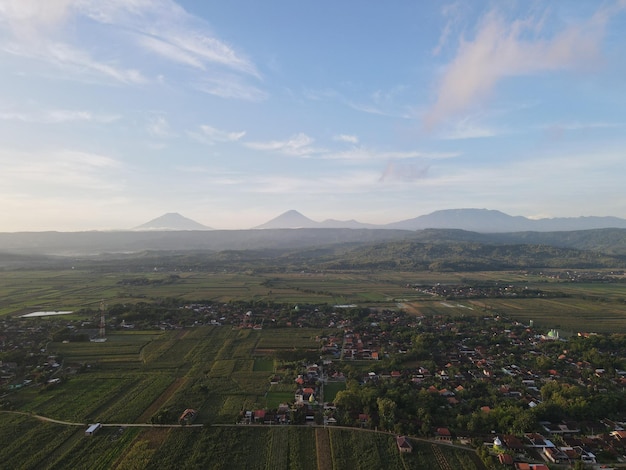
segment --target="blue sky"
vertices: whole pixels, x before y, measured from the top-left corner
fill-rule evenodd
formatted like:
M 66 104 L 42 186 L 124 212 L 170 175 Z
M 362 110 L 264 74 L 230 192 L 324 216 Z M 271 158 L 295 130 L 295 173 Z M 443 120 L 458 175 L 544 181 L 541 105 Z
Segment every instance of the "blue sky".
M 626 216 L 626 1 L 477 1 L 435 2 L 358 0 L 303 2 L 280 0 L 187 1 L 151 0 L 0 0 L 0 231 L 125 229 L 169 212 L 177 212 L 214 228 L 234 229 L 254 227 L 292 208 L 315 220 L 353 218 L 366 223 L 389 223 L 449 208 L 486 208 L 529 217 L 604 215 Z

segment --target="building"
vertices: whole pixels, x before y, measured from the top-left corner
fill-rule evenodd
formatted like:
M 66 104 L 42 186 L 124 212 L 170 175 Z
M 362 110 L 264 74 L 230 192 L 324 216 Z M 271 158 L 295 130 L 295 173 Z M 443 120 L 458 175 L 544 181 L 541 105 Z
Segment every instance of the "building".
M 398 448 L 401 453 L 411 453 L 412 451 L 412 446 L 408 440 L 405 436 L 397 436 L 396 441 Z
M 102 426 L 102 424 L 100 423 L 96 423 L 94 424 L 90 424 L 86 431 L 85 432 L 85 436 L 93 436 Z

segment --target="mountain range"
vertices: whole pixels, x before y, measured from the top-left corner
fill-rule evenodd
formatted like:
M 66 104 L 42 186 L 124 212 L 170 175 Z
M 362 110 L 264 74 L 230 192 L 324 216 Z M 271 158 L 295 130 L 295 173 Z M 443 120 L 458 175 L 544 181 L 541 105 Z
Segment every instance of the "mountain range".
M 362 223 L 355 220 L 343 220 L 327 219 L 321 222 L 310 219 L 296 210 L 290 210 L 252 229 L 338 228 L 363 229 L 422 230 L 427 229 L 457 229 L 482 233 L 504 233 L 528 231 L 544 232 L 582 230 L 609 228 L 626 228 L 626 219 L 615 217 L 601 217 L 593 216 L 583 217 L 530 219 L 522 216 L 511 216 L 496 210 L 466 208 L 468 209 L 457 209 L 441 210 L 413 218 L 382 225 Z M 176 213 L 168 213 L 131 229 L 135 231 L 171 231 L 212 230 L 212 228 Z
M 259 229 L 310 228 L 359 228 L 409 230 L 440 229 L 457 229 L 482 233 L 502 233 L 528 231 L 546 232 L 559 231 L 585 230 L 607 228 L 626 228 L 626 219 L 614 217 L 582 217 L 531 219 L 521 216 L 511 216 L 497 210 L 479 209 L 452 209 L 436 211 L 432 213 L 401 221 L 382 225 L 365 224 L 354 220 L 342 221 L 330 219 L 318 223 L 295 210 L 290 210 L 267 222 L 254 228 Z
M 208 250 L 214 252 L 229 250 L 307 250 L 315 247 L 344 246 L 410 241 L 429 244 L 452 243 L 506 244 L 525 245 L 536 244 L 582 250 L 589 250 L 614 255 L 626 255 L 626 220 L 614 217 L 587 217 L 532 220 L 524 217 L 513 217 L 498 211 L 482 209 L 439 210 L 430 214 L 386 225 L 362 224 L 354 220 L 344 221 L 328 220 L 317 222 L 292 209 L 252 230 L 215 230 L 175 213 L 166 214 L 130 230 L 120 231 L 48 232 L 28 232 L 0 233 L 0 253 L 10 265 L 19 260 L 10 258 L 9 254 L 79 256 L 109 253 L 136 253 L 150 251 L 175 251 Z

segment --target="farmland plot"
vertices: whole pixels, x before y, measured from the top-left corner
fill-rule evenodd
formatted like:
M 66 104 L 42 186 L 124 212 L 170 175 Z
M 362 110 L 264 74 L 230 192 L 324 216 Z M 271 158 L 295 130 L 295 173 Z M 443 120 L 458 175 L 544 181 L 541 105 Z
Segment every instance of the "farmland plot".
M 39 422 L 29 417 L 0 413 L 0 440 L 3 444 L 0 448 L 0 462 L 20 462 L 21 468 L 38 468 L 38 464 L 52 454 L 56 448 L 61 446 L 78 428 L 64 426 L 56 424 Z

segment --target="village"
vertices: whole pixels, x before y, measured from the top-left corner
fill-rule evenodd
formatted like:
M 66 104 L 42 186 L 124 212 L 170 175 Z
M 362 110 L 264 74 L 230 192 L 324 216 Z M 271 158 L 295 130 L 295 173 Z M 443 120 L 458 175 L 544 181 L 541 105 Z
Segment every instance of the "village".
M 542 468 L 537 462 L 590 465 L 600 462 L 626 462 L 626 369 L 626 341 L 623 335 L 610 336 L 580 332 L 563 337 L 557 329 L 544 330 L 501 317 L 497 313 L 481 316 L 459 314 L 455 317 L 407 315 L 400 311 L 335 308 L 329 312 L 314 306 L 300 306 L 290 314 L 270 312 L 244 314 L 241 327 L 259 328 L 261 324 L 272 325 L 290 318 L 290 326 L 324 326 L 336 331 L 321 338 L 320 363 L 305 363 L 297 377 L 293 402 L 281 404 L 276 410 L 249 410 L 242 414 L 242 423 L 274 424 L 305 423 L 333 426 L 337 425 L 386 430 L 398 434 L 399 451 L 406 451 L 410 443 L 403 436 L 410 435 L 471 444 L 487 450 L 492 460 L 521 469 Z M 323 401 L 325 386 L 339 382 L 347 384 L 331 401 Z M 385 417 L 385 406 L 391 409 L 391 416 Z M 391 397 L 393 405 L 384 400 Z
M 125 311 L 116 305 L 107 319 L 107 329 L 148 328 L 155 330 L 197 328 L 205 326 L 260 330 L 268 328 L 320 328 L 319 350 L 298 352 L 302 357 L 292 357 L 298 370 L 285 378 L 273 373 L 268 379 L 274 383 L 289 381 L 293 387 L 293 398 L 275 408 L 242 410 L 238 423 L 274 425 L 302 424 L 359 427 L 397 434 L 399 452 L 410 452 L 410 436 L 477 447 L 485 459 L 520 469 L 540 468 L 540 464 L 594 464 L 626 461 L 626 338 L 622 335 L 605 335 L 583 332 L 564 334 L 556 329 L 542 329 L 502 317 L 495 312 L 470 312 L 458 307 L 451 316 L 431 316 L 408 314 L 401 309 L 373 309 L 354 306 L 306 305 L 280 305 L 241 302 L 227 304 L 198 303 L 161 307 L 161 313 L 143 317 L 140 309 Z M 85 341 L 97 334 L 98 312 L 93 312 L 93 321 L 75 321 L 53 318 L 42 322 L 16 317 L 5 317 L 0 325 L 0 386 L 5 394 L 29 386 L 52 387 L 69 374 L 81 373 L 93 365 L 84 364 L 61 367 L 63 359 L 49 354 L 45 346 L 51 341 Z M 438 302 L 450 302 L 442 297 Z

